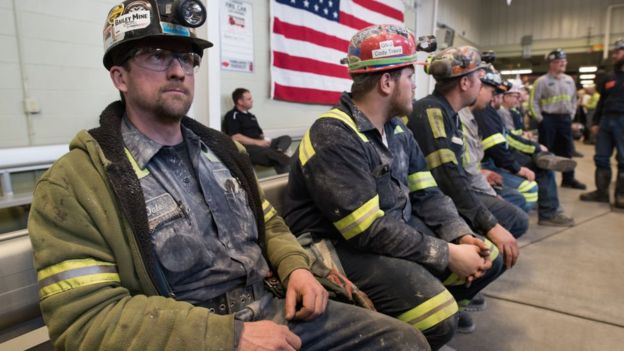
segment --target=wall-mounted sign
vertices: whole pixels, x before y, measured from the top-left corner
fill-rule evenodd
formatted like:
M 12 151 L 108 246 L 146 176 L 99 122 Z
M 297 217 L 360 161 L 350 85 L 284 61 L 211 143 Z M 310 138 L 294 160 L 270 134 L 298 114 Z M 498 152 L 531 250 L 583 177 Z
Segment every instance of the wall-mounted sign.
M 220 8 L 221 60 L 221 69 L 228 70 L 246 72 L 253 72 L 254 68 L 253 45 L 253 21 L 252 6 L 250 3 L 240 0 L 224 0 L 220 2 Z

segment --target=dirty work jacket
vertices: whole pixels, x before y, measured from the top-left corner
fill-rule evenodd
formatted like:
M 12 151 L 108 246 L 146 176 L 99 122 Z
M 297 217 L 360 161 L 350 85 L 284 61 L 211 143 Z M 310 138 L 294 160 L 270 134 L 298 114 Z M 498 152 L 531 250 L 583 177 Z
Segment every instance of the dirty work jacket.
M 481 202 L 471 189 L 469 177 L 462 164 L 462 157 L 464 153 L 463 137 L 461 129 L 461 123 L 457 113 L 452 108 L 445 98 L 435 91 L 433 94 L 414 102 L 414 109 L 409 119 L 408 126 L 413 133 L 420 147 L 424 152 L 429 168 L 441 190 L 447 195 L 452 198 L 459 212 L 473 227 L 484 235 L 498 223 L 496 219 L 488 209 Z
M 70 152 L 57 161 L 40 179 L 35 189 L 28 227 L 32 243 L 40 290 L 41 310 L 56 349 L 145 350 L 169 349 L 176 350 L 233 350 L 234 344 L 234 315 L 218 315 L 165 295 L 167 291 L 151 242 L 144 199 L 136 173 L 124 152 L 121 136 L 121 118 L 125 109 L 119 101 L 110 105 L 101 115 L 101 127 L 88 131 L 81 131 L 70 144 Z M 257 184 L 248 160 L 229 138 L 186 117 L 182 123 L 194 132 L 211 148 L 238 179 L 247 193 L 260 237 L 259 242 L 269 263 L 283 280 L 295 269 L 308 267 L 307 256 L 270 204 L 265 200 Z
M 446 241 L 452 241 L 463 235 L 471 233 L 470 229 L 457 213 L 450 199 L 440 192 L 426 166 L 426 162 L 411 133 L 398 118 L 393 118 L 384 125 L 387 147 L 383 143 L 382 136 L 363 113 L 356 108 L 348 93 L 343 93 L 340 104 L 321 116 L 305 134 L 299 147 L 295 166 L 290 174 L 286 203 L 285 219 L 292 231 L 297 234 L 309 232 L 334 240 L 345 241 L 356 249 L 410 260 L 439 271 L 446 269 L 448 262 L 448 249 Z M 413 215 L 420 218 L 439 238 L 420 233 L 407 223 Z
M 592 122 L 593 125 L 600 125 L 600 120 L 604 117 L 619 117 L 624 116 L 624 71 L 620 71 L 609 74 L 600 87 L 600 97 Z

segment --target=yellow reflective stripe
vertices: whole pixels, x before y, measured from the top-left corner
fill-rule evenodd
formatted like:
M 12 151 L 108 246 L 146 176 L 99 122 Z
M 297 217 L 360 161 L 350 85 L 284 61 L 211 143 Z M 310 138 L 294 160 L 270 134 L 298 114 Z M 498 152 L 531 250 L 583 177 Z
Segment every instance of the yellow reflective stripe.
M 320 118 L 334 118 L 339 120 L 348 125 L 364 142 L 368 142 L 368 138 L 362 133 L 358 129 L 355 123 L 352 118 L 342 111 L 338 109 L 333 109 L 321 115 Z
M 124 148 L 124 151 L 138 179 L 141 179 L 146 176 L 150 174 L 149 170 L 147 169 L 141 169 L 136 162 L 136 161 L 130 152 L 127 148 Z
M 458 164 L 455 154 L 449 149 L 440 149 L 433 152 L 426 156 L 427 164 L 428 162 L 429 169 L 433 169 L 437 167 L 442 165 L 442 164 L 451 162 L 455 164 Z
M 410 192 L 416 191 L 431 187 L 436 187 L 437 184 L 431 173 L 428 171 L 421 172 L 417 172 L 413 173 L 408 176 L 408 185 Z
M 417 329 L 423 331 L 428 329 L 434 326 L 457 313 L 458 309 L 458 306 L 455 300 L 448 290 L 445 289 L 444 291 L 412 309 L 398 316 L 398 319 L 411 325 Z
M 510 146 L 515 149 L 521 152 L 528 154 L 533 154 L 535 151 L 535 147 L 534 145 L 522 143 L 522 142 L 517 140 L 510 135 L 507 135 L 507 140 Z
M 524 193 L 522 194 L 527 202 L 530 203 L 534 203 L 538 201 L 538 194 L 537 192 L 533 192 L 531 193 Z
M 465 279 L 464 278 L 460 278 L 455 272 L 451 273 L 443 283 L 444 286 L 453 286 L 462 285 L 465 283 Z
M 61 292 L 98 283 L 107 283 L 120 282 L 120 278 L 116 269 L 116 265 L 108 262 L 97 261 L 93 259 L 78 259 L 64 261 L 58 264 L 40 270 L 37 274 L 40 298 L 42 299 Z
M 304 135 L 300 144 L 299 149 L 299 159 L 302 166 L 306 166 L 305 165 L 309 160 L 311 158 L 315 155 L 315 151 L 312 145 L 310 137 L 310 130 L 307 130 Z
M 334 226 L 340 231 L 344 238 L 348 240 L 357 235 L 360 234 L 370 227 L 374 220 L 384 215 L 384 213 L 379 206 L 379 195 L 378 194 L 351 213 L 338 221 L 334 222 Z
M 409 119 L 407 115 L 400 117 L 400 119 L 403 123 L 403 124 L 407 125 L 409 121 Z
M 490 251 L 489 261 L 493 261 L 497 258 L 499 254 L 499 250 L 498 249 L 491 241 L 486 238 L 483 240 Z
M 269 221 L 271 219 L 277 214 L 277 212 L 270 202 L 265 199 L 264 201 L 263 199 L 262 206 L 264 215 L 264 219 L 265 223 Z
M 394 134 L 396 135 L 397 134 L 404 133 L 404 131 L 402 127 L 400 126 L 402 125 L 397 125 L 394 130 Z
M 534 181 L 524 180 L 517 188 L 519 192 L 523 193 L 530 192 L 536 190 L 535 188 L 537 188 L 538 184 Z
M 571 101 L 571 96 L 566 94 L 562 94 L 564 95 L 556 95 L 548 98 L 542 99 L 540 101 L 541 106 L 551 105 L 557 103 L 562 102 L 566 102 Z
M 446 133 L 444 124 L 444 120 L 442 112 L 440 108 L 428 108 L 426 112 L 428 119 L 429 124 L 434 138 L 446 138 Z
M 519 136 L 522 135 L 523 131 L 522 129 L 515 129 L 510 131 L 511 134 Z
M 484 151 L 492 147 L 501 143 L 505 143 L 505 137 L 500 133 L 495 133 L 497 134 L 493 134 L 486 138 L 482 140 L 482 144 L 484 149 Z

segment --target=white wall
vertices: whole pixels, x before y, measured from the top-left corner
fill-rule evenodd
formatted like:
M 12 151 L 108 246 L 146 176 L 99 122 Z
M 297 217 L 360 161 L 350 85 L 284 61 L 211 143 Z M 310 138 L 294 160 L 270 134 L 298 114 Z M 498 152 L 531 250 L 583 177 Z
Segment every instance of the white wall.
M 115 2 L 114 0 L 83 0 L 79 1 L 65 0 L 46 1 L 28 0 L 0 0 L 0 72 L 2 79 L 0 85 L 0 147 L 17 146 L 28 146 L 27 118 L 22 105 L 25 96 L 22 86 L 22 78 L 27 87 L 27 94 L 40 104 L 41 113 L 32 115 L 32 145 L 66 143 L 80 129 L 93 127 L 96 123 L 100 112 L 107 103 L 115 99 L 117 95 L 101 63 L 102 51 L 102 39 L 101 32 L 105 15 Z M 19 72 L 18 45 L 21 40 L 23 76 Z M 14 9 L 17 14 L 17 32 L 14 18 Z
M 437 23 L 449 26 L 455 30 L 454 46 L 469 45 L 478 47 L 482 40 L 481 36 L 483 1 L 479 0 L 440 0 L 439 2 Z M 484 0 L 491 4 L 494 0 Z M 503 3 L 505 0 L 495 0 Z

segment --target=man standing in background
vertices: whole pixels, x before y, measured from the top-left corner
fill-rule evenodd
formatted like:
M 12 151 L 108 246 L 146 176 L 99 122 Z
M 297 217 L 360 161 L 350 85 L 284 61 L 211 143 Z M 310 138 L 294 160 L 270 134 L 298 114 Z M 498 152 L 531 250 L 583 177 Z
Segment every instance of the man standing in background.
M 538 121 L 539 143 L 545 146 L 556 155 L 569 158 L 573 157 L 574 149 L 571 124 L 576 110 L 576 87 L 573 79 L 565 73 L 567 62 L 566 53 L 561 49 L 556 49 L 548 54 L 546 58 L 549 63 L 549 71 L 535 81 L 530 100 L 530 110 L 534 118 Z M 587 186 L 574 178 L 574 171 L 562 172 L 562 187 L 584 190 Z

